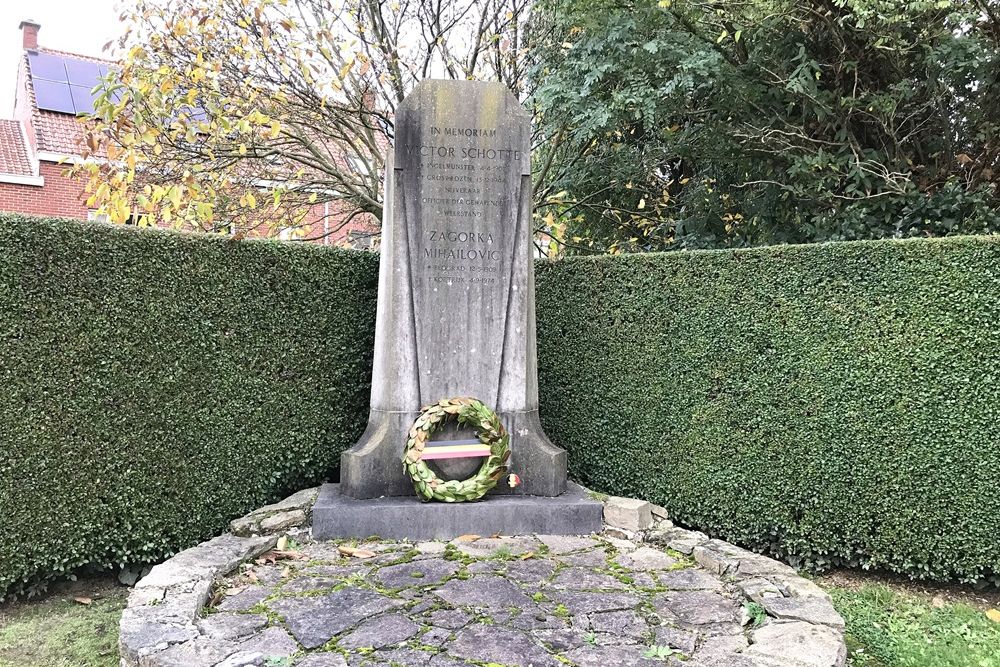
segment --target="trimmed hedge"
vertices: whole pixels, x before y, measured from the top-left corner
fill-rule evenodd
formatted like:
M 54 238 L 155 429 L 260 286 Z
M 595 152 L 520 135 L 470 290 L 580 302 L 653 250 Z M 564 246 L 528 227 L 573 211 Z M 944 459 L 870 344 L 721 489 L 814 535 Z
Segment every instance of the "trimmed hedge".
M 815 567 L 844 564 L 883 568 L 925 578 L 973 581 L 1000 574 L 1000 238 L 976 237 L 570 259 L 537 265 L 540 394 L 543 421 L 551 439 L 569 451 L 572 477 L 598 490 L 647 498 L 668 508 L 678 521 L 720 537 Z M 219 532 L 230 518 L 335 474 L 340 452 L 355 441 L 366 424 L 377 283 L 377 256 L 314 246 L 248 241 L 0 215 L 0 575 L 0 596 L 91 563 L 106 566 L 153 561 Z
M 340 452 L 358 438 L 366 422 L 373 339 L 377 256 L 322 247 L 249 241 L 0 215 L 0 527 L 0 596 L 92 562 L 103 566 L 153 561 L 221 531 L 228 520 L 288 492 L 319 482 L 337 466 Z
M 934 240 L 865 242 L 565 260 L 537 268 L 540 377 L 543 422 L 552 440 L 569 450 L 571 475 L 593 489 L 640 497 L 664 505 L 677 520 L 721 538 L 812 566 L 845 564 L 903 572 L 920 578 L 975 580 L 1000 574 L 1000 238 L 975 237 Z

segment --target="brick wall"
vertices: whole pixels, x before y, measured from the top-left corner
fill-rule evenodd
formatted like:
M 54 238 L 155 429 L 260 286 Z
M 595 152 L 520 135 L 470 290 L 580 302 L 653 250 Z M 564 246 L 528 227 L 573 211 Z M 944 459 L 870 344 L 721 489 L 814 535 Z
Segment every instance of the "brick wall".
M 82 181 L 66 178 L 63 174 L 69 167 L 65 165 L 42 161 L 39 167 L 45 182 L 43 187 L 17 184 L 0 183 L 0 212 L 11 212 L 32 215 L 87 219 L 88 213 Z M 346 225 L 341 223 L 349 215 L 349 208 L 344 202 L 331 202 L 326 206 L 319 204 L 311 207 L 302 228 L 288 239 L 333 245 L 349 242 L 352 237 L 352 232 L 360 235 L 360 242 L 379 227 L 377 222 L 367 215 L 357 216 Z M 277 236 L 277 232 L 266 228 L 260 228 L 249 233 L 252 237 Z
M 44 180 L 44 187 L 5 183 L 0 183 L 0 212 L 13 212 L 31 215 L 65 217 L 87 219 L 88 212 L 83 191 L 83 185 L 80 181 L 68 178 L 62 175 L 69 166 L 60 164 L 42 161 L 40 165 L 40 173 Z

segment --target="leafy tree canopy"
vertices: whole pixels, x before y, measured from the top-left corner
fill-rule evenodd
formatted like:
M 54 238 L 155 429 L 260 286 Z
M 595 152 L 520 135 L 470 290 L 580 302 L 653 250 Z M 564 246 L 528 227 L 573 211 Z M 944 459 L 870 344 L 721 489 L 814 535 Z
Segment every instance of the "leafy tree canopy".
M 614 252 L 850 239 L 1000 232 L 997 185 L 1000 174 L 1000 88 L 1000 2 L 993 0 L 760 0 L 742 2 L 690 0 L 543 0 L 536 8 L 532 80 L 534 101 L 545 137 L 556 139 L 545 186 L 567 194 L 546 213 L 556 232 L 566 237 L 569 247 Z
M 91 121 L 86 143 L 93 154 L 107 157 L 80 166 L 88 178 L 92 204 L 120 223 L 139 213 L 143 222 L 155 220 L 212 231 L 247 230 L 263 227 L 295 225 L 315 204 L 337 201 L 342 225 L 357 214 L 381 215 L 381 184 L 385 152 L 393 137 L 392 111 L 419 80 L 433 76 L 496 79 L 519 91 L 524 79 L 524 22 L 529 0 L 392 0 L 137 0 L 122 17 L 130 28 L 120 44 L 124 52 L 120 69 L 110 75 Z

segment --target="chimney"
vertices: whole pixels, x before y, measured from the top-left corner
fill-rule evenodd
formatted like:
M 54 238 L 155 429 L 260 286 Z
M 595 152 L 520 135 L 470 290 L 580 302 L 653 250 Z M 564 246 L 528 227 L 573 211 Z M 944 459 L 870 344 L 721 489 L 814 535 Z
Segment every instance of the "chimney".
M 36 50 L 38 47 L 38 33 L 41 26 L 37 23 L 30 19 L 21 21 L 19 27 L 22 31 L 23 50 Z

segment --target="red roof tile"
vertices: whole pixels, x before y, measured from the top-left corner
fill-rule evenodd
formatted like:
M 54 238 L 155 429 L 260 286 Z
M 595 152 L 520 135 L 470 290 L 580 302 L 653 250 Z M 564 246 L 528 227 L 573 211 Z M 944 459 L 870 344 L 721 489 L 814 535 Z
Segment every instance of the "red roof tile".
M 35 176 L 25 143 L 25 137 L 20 122 L 13 120 L 0 120 L 0 174 L 27 176 Z
M 39 151 L 48 151 L 65 155 L 78 155 L 82 153 L 83 127 L 80 120 L 74 115 L 60 113 L 43 110 L 39 110 L 33 107 L 34 125 L 37 138 L 37 146 Z

